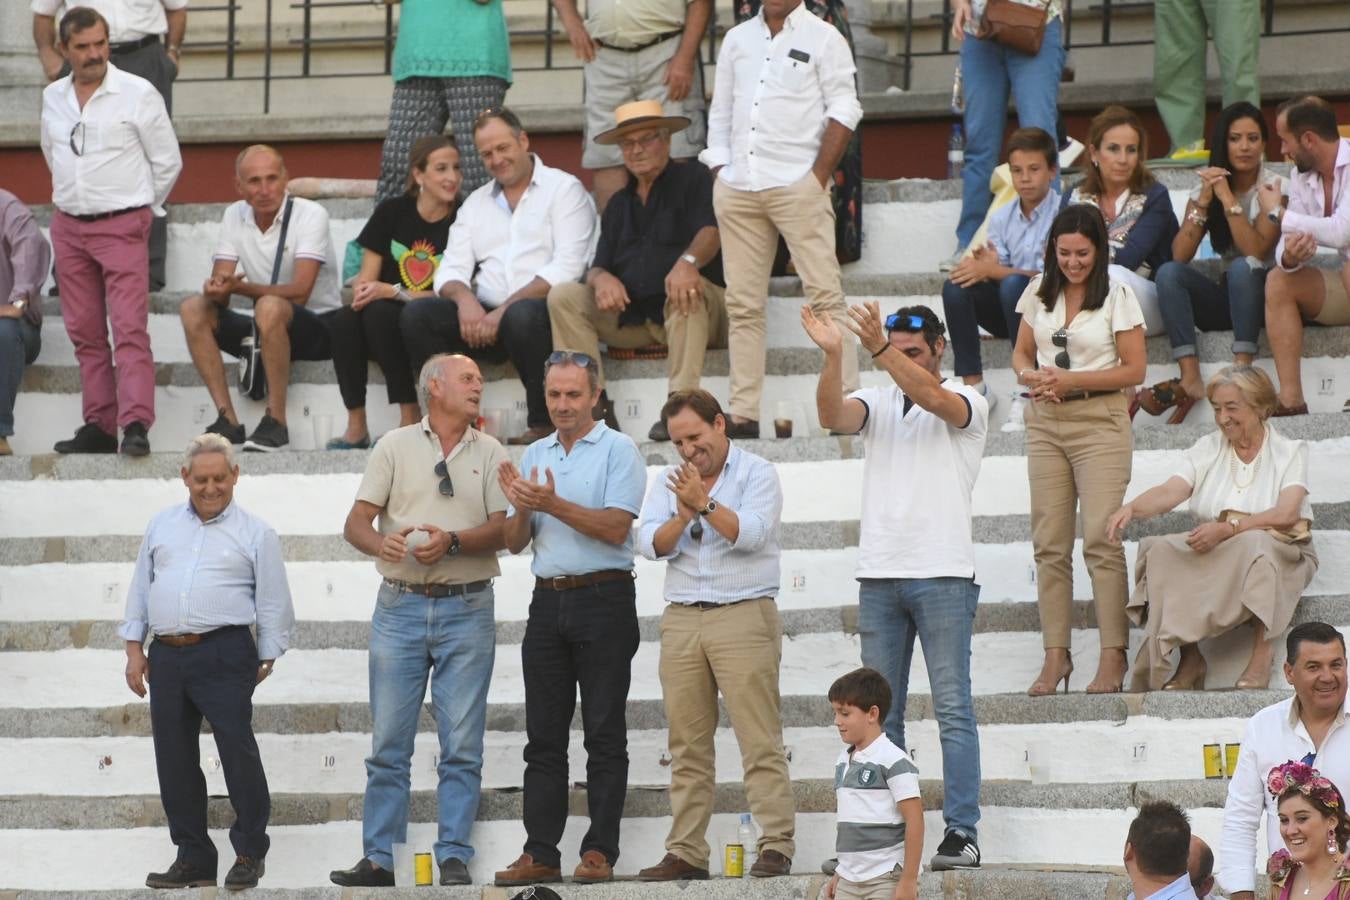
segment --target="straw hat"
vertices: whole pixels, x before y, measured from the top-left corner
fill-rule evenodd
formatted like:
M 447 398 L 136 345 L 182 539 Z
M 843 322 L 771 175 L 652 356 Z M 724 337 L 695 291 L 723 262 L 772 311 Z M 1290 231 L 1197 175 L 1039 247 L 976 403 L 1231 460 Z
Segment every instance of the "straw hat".
M 666 116 L 659 100 L 640 100 L 620 105 L 615 111 L 616 127 L 595 136 L 593 140 L 596 144 L 611 145 L 619 143 L 623 136 L 632 131 L 645 128 L 667 128 L 673 132 L 682 130 L 690 125 L 691 120 L 684 116 Z

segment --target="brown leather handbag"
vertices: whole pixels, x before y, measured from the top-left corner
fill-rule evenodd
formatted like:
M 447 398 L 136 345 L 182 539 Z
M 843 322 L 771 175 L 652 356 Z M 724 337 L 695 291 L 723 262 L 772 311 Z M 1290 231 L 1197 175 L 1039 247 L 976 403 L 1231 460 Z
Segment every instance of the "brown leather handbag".
M 1011 49 L 1033 56 L 1039 53 L 1043 41 L 1046 24 L 1046 15 L 1050 0 L 1034 6 L 1010 0 L 988 0 L 976 34 L 979 39 L 991 39 Z

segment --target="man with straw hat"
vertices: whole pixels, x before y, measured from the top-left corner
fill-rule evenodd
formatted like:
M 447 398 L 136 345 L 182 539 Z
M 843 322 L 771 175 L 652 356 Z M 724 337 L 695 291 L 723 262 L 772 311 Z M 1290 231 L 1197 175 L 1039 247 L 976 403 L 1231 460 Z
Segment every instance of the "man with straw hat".
M 688 117 L 664 115 L 660 101 L 644 100 L 621 105 L 614 111 L 616 126 L 594 137 L 595 143 L 619 147 L 628 173 L 627 185 L 612 197 L 602 216 L 600 236 L 593 263 L 582 283 L 561 282 L 551 287 L 547 298 L 554 348 L 579 350 L 600 361 L 599 342 L 604 341 L 610 348 L 639 349 L 655 344 L 667 346 L 668 391 L 697 389 L 707 346 L 726 347 L 727 329 L 719 235 L 712 203 L 713 178 L 707 167 L 696 160 L 671 160 L 672 135 L 690 125 Z M 602 394 L 592 414 L 617 429 L 613 406 L 605 391 L 603 365 L 598 376 Z M 664 425 L 658 421 L 648 433 L 651 440 L 669 440 Z

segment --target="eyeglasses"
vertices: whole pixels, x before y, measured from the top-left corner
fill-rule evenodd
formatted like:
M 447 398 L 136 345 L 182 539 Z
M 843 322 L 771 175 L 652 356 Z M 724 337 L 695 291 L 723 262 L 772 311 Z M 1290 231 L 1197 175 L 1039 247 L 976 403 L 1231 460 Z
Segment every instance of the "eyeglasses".
M 434 474 L 442 479 L 439 484 L 439 493 L 443 496 L 453 498 L 454 494 L 453 482 L 448 474 L 447 465 L 445 460 L 441 460 L 434 468 Z
M 626 153 L 634 151 L 640 147 L 645 150 L 649 148 L 662 137 L 662 133 L 658 131 L 654 131 L 644 136 L 630 139 L 626 139 L 618 141 L 618 146 L 622 152 Z
M 69 145 L 72 152 L 77 156 L 82 156 L 85 151 L 86 142 L 85 123 L 81 120 L 75 124 L 70 133 L 69 138 Z M 79 138 L 79 145 L 76 144 L 76 137 L 77 133 Z
M 558 365 L 570 364 L 589 369 L 597 367 L 595 359 L 588 354 L 577 351 L 558 350 L 551 353 L 546 359 L 546 368 Z
M 1062 349 L 1056 354 L 1054 362 L 1057 367 L 1067 370 L 1071 368 L 1069 355 L 1067 352 L 1068 337 L 1066 329 L 1062 328 L 1052 334 L 1051 338 L 1053 345 Z

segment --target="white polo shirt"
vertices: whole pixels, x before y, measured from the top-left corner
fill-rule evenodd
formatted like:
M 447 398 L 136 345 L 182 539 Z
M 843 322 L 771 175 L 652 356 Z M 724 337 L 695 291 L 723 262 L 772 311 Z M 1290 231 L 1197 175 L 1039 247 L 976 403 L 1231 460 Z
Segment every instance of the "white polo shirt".
M 974 577 L 975 566 L 972 532 L 972 491 L 978 475 L 987 433 L 988 403 L 977 390 L 953 380 L 945 380 L 943 388 L 961 395 L 970 404 L 971 418 L 964 428 L 953 427 L 936 415 L 911 402 L 906 412 L 905 396 L 895 384 L 859 390 L 849 396 L 862 401 L 869 411 L 861 433 L 865 450 L 859 555 L 856 578 L 895 578 Z
M 167 31 L 166 10 L 185 9 L 189 0 L 81 0 L 75 3 L 64 0 L 32 0 L 31 9 L 35 14 L 54 17 L 58 25 L 62 17 L 74 6 L 85 6 L 95 9 L 107 20 L 109 27 L 109 42 L 116 43 L 138 40 L 149 35 L 164 35 Z
M 293 205 L 281 266 L 275 283 L 286 284 L 293 280 L 296 259 L 317 259 L 321 266 L 306 306 L 312 312 L 319 313 L 337 309 L 342 305 L 336 256 L 326 209 L 315 201 L 287 195 Z M 235 261 L 249 281 L 255 284 L 269 284 L 281 229 L 285 202 L 266 232 L 258 229 L 251 206 L 241 199 L 227 208 L 223 216 L 220 235 L 212 260 Z

